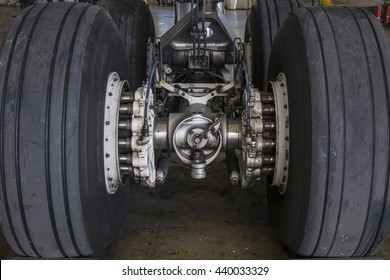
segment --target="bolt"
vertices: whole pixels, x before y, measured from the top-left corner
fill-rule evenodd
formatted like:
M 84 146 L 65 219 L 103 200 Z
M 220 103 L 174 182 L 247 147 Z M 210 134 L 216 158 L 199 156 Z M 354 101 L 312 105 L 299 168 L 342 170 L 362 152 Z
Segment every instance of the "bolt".
M 121 129 L 131 130 L 132 126 L 131 120 L 121 120 L 120 122 L 119 120 L 118 127 Z
M 123 103 L 127 102 L 131 102 L 134 101 L 134 95 L 130 92 L 126 92 L 122 94 L 121 98 L 121 102 Z
M 133 113 L 133 109 L 132 104 L 126 103 L 128 104 L 122 105 L 121 105 L 119 109 L 120 113 L 125 114 L 131 114 Z
M 130 164 L 132 160 L 132 158 L 131 154 L 127 153 L 129 154 L 122 154 L 119 156 L 119 160 L 121 163 L 125 163 Z
M 119 147 L 124 148 L 131 148 L 131 140 L 130 138 L 127 138 L 123 139 L 119 139 L 118 142 Z
M 159 176 L 156 180 L 157 184 L 161 185 L 164 184 L 164 179 L 160 177 Z
M 237 180 L 239 179 L 235 177 L 231 179 L 231 184 L 234 185 L 238 185 L 239 180 Z

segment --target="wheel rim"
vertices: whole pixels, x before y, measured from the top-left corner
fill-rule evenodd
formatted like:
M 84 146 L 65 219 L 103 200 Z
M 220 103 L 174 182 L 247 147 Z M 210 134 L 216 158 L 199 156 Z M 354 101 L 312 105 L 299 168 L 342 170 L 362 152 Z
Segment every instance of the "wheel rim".
M 104 172 L 106 185 L 106 189 L 109 194 L 114 194 L 117 190 L 119 186 L 125 183 L 127 169 L 120 166 L 120 161 L 124 161 L 119 152 L 119 129 L 121 117 L 124 117 L 125 113 L 121 113 L 121 100 L 123 100 L 123 94 L 128 91 L 129 87 L 127 81 L 121 81 L 119 76 L 115 71 L 108 76 L 105 103 L 104 126 L 104 156 Z
M 289 118 L 288 99 L 287 82 L 286 77 L 284 73 L 280 73 L 276 81 L 269 82 L 268 87 L 268 91 L 272 91 L 274 96 L 275 103 L 276 135 L 276 140 L 275 167 L 272 185 L 277 187 L 280 194 L 284 194 L 286 190 L 287 186 L 288 178 L 289 156 Z

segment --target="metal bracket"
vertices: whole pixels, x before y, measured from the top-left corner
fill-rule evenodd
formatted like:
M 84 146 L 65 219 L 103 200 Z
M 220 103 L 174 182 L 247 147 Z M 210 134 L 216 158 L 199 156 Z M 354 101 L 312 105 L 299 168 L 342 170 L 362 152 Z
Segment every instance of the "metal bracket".
M 220 96 L 227 96 L 226 91 L 230 90 L 236 86 L 236 83 L 233 81 L 228 84 L 225 84 L 221 87 L 217 88 L 205 95 L 197 96 L 192 95 L 178 88 L 177 88 L 170 84 L 165 82 L 166 81 L 161 81 L 160 80 L 159 85 L 170 92 L 169 96 L 179 96 L 184 98 L 188 100 L 189 104 L 190 105 L 197 104 L 201 104 L 206 105 L 208 101 L 209 100 L 215 97 Z

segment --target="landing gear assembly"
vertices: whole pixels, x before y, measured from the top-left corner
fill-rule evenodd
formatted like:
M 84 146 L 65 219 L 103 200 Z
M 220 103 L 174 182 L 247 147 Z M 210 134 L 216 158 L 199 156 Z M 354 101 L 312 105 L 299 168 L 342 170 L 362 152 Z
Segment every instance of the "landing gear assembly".
M 0 131 L 0 225 L 10 246 L 20 255 L 51 257 L 99 256 L 121 230 L 126 214 L 129 186 L 132 182 L 151 189 L 165 183 L 171 161 L 176 160 L 188 167 L 194 180 L 213 176 L 206 168 L 218 158 L 226 158 L 230 184 L 244 188 L 256 187 L 259 180 L 267 181 L 269 212 L 280 240 L 293 252 L 306 257 L 365 256 L 375 254 L 390 231 L 389 152 L 389 124 L 390 45 L 380 26 L 367 11 L 350 8 L 304 8 L 300 1 L 278 0 L 258 0 L 249 13 L 244 41 L 237 37 L 224 18 L 223 0 L 177 0 L 175 25 L 160 38 L 155 38 L 153 19 L 145 3 L 140 0 L 100 1 L 96 6 L 78 3 L 54 3 L 29 7 L 18 16 L 8 32 L 0 57 L 1 114 Z

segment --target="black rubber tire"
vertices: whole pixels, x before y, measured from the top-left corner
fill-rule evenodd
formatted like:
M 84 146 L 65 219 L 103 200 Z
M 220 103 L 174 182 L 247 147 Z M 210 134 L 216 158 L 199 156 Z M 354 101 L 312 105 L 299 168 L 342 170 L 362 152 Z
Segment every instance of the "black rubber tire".
M 280 72 L 285 73 L 287 78 L 290 121 L 290 137 L 289 174 L 286 195 L 280 195 L 274 188 L 269 187 L 269 204 L 271 217 L 280 240 L 291 250 L 301 256 L 314 257 L 338 257 L 365 256 L 375 254 L 389 234 L 390 226 L 389 159 L 390 155 L 389 127 L 390 45 L 381 26 L 369 12 L 363 9 L 342 7 L 332 8 L 301 8 L 288 17 L 275 38 L 270 60 L 269 79 L 274 81 Z
M 104 9 L 87 4 L 62 2 L 32 6 L 22 11 L 14 21 L 7 34 L 0 55 L 0 155 L 0 226 L 12 249 L 20 255 L 39 257 L 64 257 L 97 256 L 112 242 L 122 228 L 127 212 L 129 194 L 127 188 L 120 188 L 115 195 L 107 195 L 103 169 L 103 145 L 104 101 L 108 74 L 115 71 L 122 77 L 128 74 L 125 50 L 117 27 Z
M 274 38 L 281 25 L 291 11 L 304 6 L 300 0 L 257 0 L 255 4 L 252 6 L 247 18 L 245 30 L 245 43 L 251 41 L 252 49 L 252 84 L 257 88 L 261 90 L 265 90 L 267 85 L 267 75 L 269 58 Z
M 148 68 L 147 61 L 147 49 L 149 40 L 154 40 L 155 36 L 155 29 L 152 15 L 146 3 L 142 0 L 100 0 L 97 5 L 104 7 L 109 13 L 117 25 L 123 39 L 126 48 L 130 70 L 130 76 L 127 77 L 131 90 L 135 90 L 142 85 L 146 81 Z

